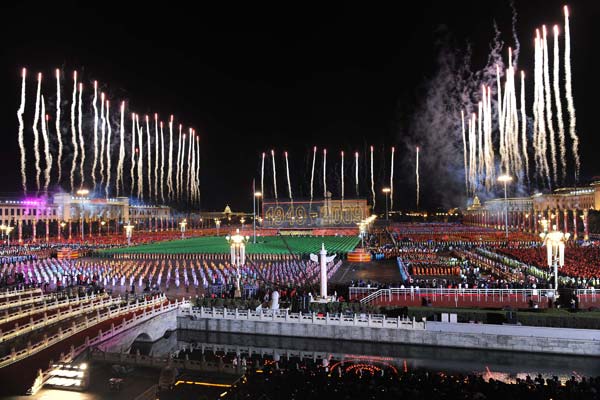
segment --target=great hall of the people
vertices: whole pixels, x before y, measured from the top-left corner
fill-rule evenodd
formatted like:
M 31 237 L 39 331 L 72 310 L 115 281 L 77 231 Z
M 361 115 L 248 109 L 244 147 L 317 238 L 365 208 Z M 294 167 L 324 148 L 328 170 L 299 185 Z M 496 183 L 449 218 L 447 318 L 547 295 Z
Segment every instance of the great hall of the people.
M 550 193 L 544 194 L 536 194 L 530 197 L 521 197 L 505 198 L 498 198 L 486 201 L 482 205 L 476 196 L 473 202 L 464 212 L 464 224 L 501 229 L 505 229 L 505 210 L 508 209 L 508 227 L 512 230 L 517 230 L 538 234 L 542 228 L 540 221 L 544 219 L 551 222 L 559 230 L 570 233 L 574 239 L 581 238 L 589 240 L 589 210 L 600 210 L 600 181 L 596 181 L 586 187 L 566 188 L 557 189 Z

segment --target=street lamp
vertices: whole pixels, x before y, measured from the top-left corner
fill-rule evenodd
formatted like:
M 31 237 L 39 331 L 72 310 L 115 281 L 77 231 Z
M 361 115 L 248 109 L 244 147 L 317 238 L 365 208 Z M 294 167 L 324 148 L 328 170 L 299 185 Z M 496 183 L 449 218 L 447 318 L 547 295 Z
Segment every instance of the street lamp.
M 81 239 L 83 242 L 84 238 L 84 223 L 85 211 L 83 199 L 80 200 L 82 214 L 81 217 Z M 76 193 L 79 197 L 83 197 L 88 195 L 90 190 L 86 189 L 82 189 L 84 188 L 77 190 Z
M 214 219 L 217 231 L 217 236 L 219 236 L 220 226 L 221 224 L 221 220 L 219 219 Z
M 564 256 L 565 244 L 571 235 L 568 233 L 564 233 L 558 230 L 557 229 L 556 225 L 553 225 L 553 230 L 550 232 L 547 231 L 548 221 L 543 220 L 542 223 L 544 230 L 540 235 L 544 242 L 547 248 L 547 264 L 549 268 L 554 268 L 554 277 L 555 297 L 558 298 L 558 266 L 563 267 L 564 265 Z
M 102 235 L 102 231 L 105 225 L 106 225 L 106 221 L 102 220 L 100 223 L 101 226 L 100 231 L 100 236 Z
M 184 239 L 185 235 L 185 231 L 187 223 L 187 220 L 185 219 L 179 223 L 181 232 L 181 239 Z
M 259 199 L 262 195 L 262 193 L 258 191 L 254 191 L 253 202 L 253 243 L 256 243 L 256 204 Z
M 2 230 L 3 234 L 6 234 L 7 238 L 7 245 L 10 246 L 10 232 L 15 228 L 8 225 L 3 224 L 1 225 L 0 226 L 0 230 Z
M 226 238 L 231 247 L 231 263 L 235 266 L 236 270 L 236 287 L 234 297 L 241 297 L 240 281 L 241 277 L 240 268 L 245 262 L 245 244 L 249 241 L 249 236 L 244 236 L 240 234 L 240 230 L 236 228 L 236 233 L 233 235 L 227 235 Z
M 127 243 L 129 247 L 131 244 L 131 240 L 132 234 L 134 227 L 134 225 L 131 225 L 128 221 L 128 224 L 124 226 L 126 233 Z
M 59 238 L 63 238 L 64 236 L 64 228 L 66 225 L 67 224 L 63 221 L 59 224 L 61 228 L 61 231 L 59 236 L 62 236 Z
M 382 190 L 385 195 L 386 199 L 385 201 L 386 213 L 386 223 L 389 219 L 388 205 L 389 195 L 392 190 L 388 187 L 386 187 L 382 189 Z
M 506 174 L 505 174 L 498 177 L 498 181 L 503 183 L 504 187 L 505 218 L 505 225 L 506 239 L 508 242 L 508 212 L 507 191 L 507 184 L 512 181 L 512 177 Z

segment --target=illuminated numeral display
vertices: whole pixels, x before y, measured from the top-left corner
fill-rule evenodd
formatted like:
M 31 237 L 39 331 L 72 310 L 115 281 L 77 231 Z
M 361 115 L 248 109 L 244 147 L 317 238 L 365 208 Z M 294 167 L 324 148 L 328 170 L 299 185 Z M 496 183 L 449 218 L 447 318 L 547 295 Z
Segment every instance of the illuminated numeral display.
M 271 228 L 303 228 L 326 227 L 355 227 L 356 224 L 368 216 L 368 209 L 366 200 L 328 200 L 330 201 L 296 202 L 265 202 L 263 205 L 263 226 Z

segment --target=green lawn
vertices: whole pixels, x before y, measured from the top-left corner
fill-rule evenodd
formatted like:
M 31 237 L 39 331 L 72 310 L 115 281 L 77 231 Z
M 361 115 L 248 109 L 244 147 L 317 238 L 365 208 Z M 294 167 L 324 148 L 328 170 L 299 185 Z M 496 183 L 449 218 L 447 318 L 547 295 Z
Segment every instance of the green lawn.
M 229 253 L 230 249 L 225 237 L 201 237 L 127 247 L 103 250 L 102 253 L 144 253 L 167 254 L 196 253 Z M 294 253 L 300 254 L 316 253 L 320 248 L 323 242 L 328 253 L 344 254 L 354 249 L 360 241 L 358 237 L 352 236 L 337 237 L 333 236 L 325 237 L 286 237 L 285 240 Z M 250 240 L 245 251 L 249 254 L 288 254 L 289 252 L 282 237 L 276 236 L 260 237 L 261 243 L 252 244 Z

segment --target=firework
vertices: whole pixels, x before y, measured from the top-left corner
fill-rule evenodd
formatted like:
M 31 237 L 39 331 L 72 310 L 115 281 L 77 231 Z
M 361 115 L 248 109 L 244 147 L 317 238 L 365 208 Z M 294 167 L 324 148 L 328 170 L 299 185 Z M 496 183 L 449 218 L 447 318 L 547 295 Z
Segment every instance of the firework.
M 39 142 L 39 136 L 38 125 L 40 117 L 41 86 L 42 74 L 39 72 L 38 76 L 35 109 L 34 120 L 33 124 L 34 142 L 35 170 L 36 168 L 36 187 L 38 192 L 40 189 L 40 178 L 41 170 L 40 165 Z
M 200 156 L 200 152 L 199 135 L 197 135 L 196 138 L 196 150 L 197 154 L 196 165 L 196 186 L 197 194 L 196 196 L 198 205 L 200 205 Z
M 564 57 L 565 69 L 565 91 L 569 116 L 569 131 L 572 142 L 572 149 L 575 165 L 575 181 L 578 181 L 580 169 L 580 161 L 578 149 L 579 145 L 579 139 L 576 130 L 576 116 L 573 98 L 571 78 L 570 39 L 569 11 L 567 6 L 564 6 L 565 26 L 565 53 Z
M 261 192 L 263 196 L 265 196 L 264 189 L 264 176 L 265 158 L 266 155 L 264 151 L 262 154 L 261 173 Z
M 192 173 L 193 168 L 192 165 L 192 148 L 194 143 L 193 136 L 193 131 L 190 127 L 189 134 L 189 143 L 188 147 L 187 168 L 187 194 L 188 200 L 192 200 L 190 198 L 191 193 Z
M 135 180 L 136 146 L 136 113 L 131 114 L 132 119 L 132 123 L 131 136 L 132 137 L 131 144 L 131 166 L 130 173 L 131 181 L 130 190 L 130 194 L 132 197 L 135 185 Z
M 418 146 L 416 148 L 416 200 L 416 207 L 418 211 L 420 199 L 420 186 L 419 165 L 419 152 L 420 150 Z
M 79 89 L 78 112 L 78 128 L 79 142 L 81 154 L 80 165 L 80 180 L 81 184 L 80 187 L 83 187 L 85 180 L 84 170 L 85 156 L 85 150 L 83 137 L 82 122 L 83 117 L 82 108 L 82 100 L 83 84 L 79 82 Z
M 169 123 L 169 142 L 168 159 L 167 166 L 168 166 L 167 173 L 167 186 L 168 198 L 170 201 L 173 200 L 174 193 L 173 184 L 173 164 L 172 166 L 173 160 L 173 122 L 174 118 L 172 114 Z
M 62 178 L 62 161 L 63 149 L 62 134 L 60 126 L 61 114 L 61 99 L 60 76 L 60 70 L 56 68 L 56 83 L 57 81 L 56 90 L 56 115 L 55 126 L 58 144 L 58 158 L 57 162 L 58 172 L 58 179 L 57 181 L 60 185 Z
M 121 189 L 124 183 L 123 176 L 123 169 L 125 154 L 125 139 L 124 137 L 125 133 L 124 118 L 125 102 L 122 100 L 120 110 L 120 124 L 119 153 L 119 157 L 117 166 L 116 187 L 116 193 L 118 198 Z
M 391 156 L 390 177 L 390 209 L 393 210 L 393 200 L 394 186 L 393 182 L 394 172 L 394 159 L 395 149 L 393 146 L 391 149 Z
M 163 123 L 161 120 L 160 125 L 160 131 L 161 153 L 161 157 L 160 180 L 160 191 L 161 201 L 164 205 L 165 200 L 164 193 L 164 171 L 165 155 L 164 134 L 163 127 Z
M 46 110 L 44 97 L 42 94 L 41 99 L 41 115 L 43 116 L 42 127 L 42 135 L 44 143 L 44 150 L 46 162 L 45 177 L 44 189 L 44 193 L 47 193 L 50 181 L 51 172 L 52 164 L 52 156 L 50 152 L 48 130 L 48 123 L 49 117 L 46 113 Z
M 285 157 L 286 171 L 288 187 L 289 197 L 291 201 L 293 199 L 291 185 L 289 169 L 288 156 L 288 154 L 286 150 L 284 153 Z
M 105 178 L 104 171 L 105 165 L 104 156 L 105 152 L 106 130 L 106 125 L 107 123 L 105 115 L 105 94 L 101 92 L 101 109 L 100 113 L 101 123 L 101 129 L 100 152 L 100 166 L 101 182 L 101 186 L 105 185 L 104 184 Z
M 18 141 L 20 152 L 20 166 L 22 182 L 23 192 L 26 193 L 27 191 L 26 168 L 26 151 L 24 143 L 24 123 L 23 116 L 25 107 L 26 97 L 26 70 L 24 67 L 22 71 L 21 96 L 20 105 L 17 111 L 17 116 L 19 124 L 18 137 Z
M 95 174 L 97 165 L 98 151 L 98 120 L 97 97 L 97 81 L 94 81 L 94 94 L 92 103 L 94 114 L 94 130 L 93 128 L 94 136 L 93 142 L 94 144 L 94 156 L 92 168 L 92 177 L 94 191 L 96 188 L 96 176 Z
M 106 178 L 105 193 L 107 198 L 109 195 L 109 191 L 111 176 L 111 164 L 112 160 L 111 151 L 112 146 L 111 143 L 111 138 L 112 132 L 110 120 L 110 104 L 108 100 L 106 102 L 106 110 L 107 132 L 106 155 L 107 160 L 106 169 Z
M 556 115 L 557 119 L 558 131 L 560 150 L 561 170 L 560 168 L 561 176 L 561 181 L 564 181 L 567 167 L 566 160 L 566 150 L 564 124 L 562 114 L 562 108 L 559 83 L 560 76 L 559 75 L 559 37 L 559 30 L 557 25 L 554 25 L 553 30 L 553 88 L 555 100 Z
M 158 116 L 155 112 L 154 116 L 155 128 L 155 149 L 154 156 L 155 154 L 154 161 L 154 196 L 156 202 L 159 196 L 158 195 L 158 178 L 159 144 L 159 139 L 158 120 Z
M 150 201 L 152 198 L 152 180 L 151 157 L 151 133 L 149 123 L 149 116 L 147 115 L 145 116 L 146 124 L 146 133 L 147 155 L 147 170 L 148 192 L 148 197 Z
M 469 194 L 469 186 L 468 182 L 469 178 L 468 170 L 467 153 L 467 145 L 465 125 L 464 110 L 461 110 L 462 135 L 463 143 L 463 154 L 464 162 L 465 184 L 465 188 L 467 193 L 467 197 Z
M 179 134 L 178 141 L 177 156 L 176 163 L 177 167 L 176 174 L 176 192 L 175 190 L 176 198 L 179 200 L 181 192 L 180 189 L 181 188 L 180 181 L 180 176 L 181 170 L 180 163 L 181 157 L 182 135 L 182 126 L 183 125 L 179 124 Z
M 545 24 L 542 28 L 542 38 L 543 44 L 542 48 L 543 52 L 543 71 L 545 95 L 545 108 L 546 122 L 549 134 L 549 138 L 551 158 L 553 182 L 557 184 L 557 157 L 556 150 L 555 133 L 553 125 L 552 108 L 552 96 L 549 75 L 549 59 L 547 39 L 547 32 Z
M 278 196 L 277 191 L 277 190 L 276 169 L 274 153 L 274 150 L 271 150 L 272 165 L 273 171 L 273 178 L 274 192 L 274 196 L 277 201 Z
M 316 154 L 317 148 L 315 145 L 313 148 L 313 156 L 311 173 L 310 192 L 310 196 L 311 202 L 313 198 L 314 180 L 314 174 L 315 170 Z M 264 159 L 264 155 L 263 153 L 263 157 Z
M 326 176 L 327 178 L 326 170 L 327 150 L 325 149 L 323 149 L 323 182 L 324 198 L 327 198 L 327 185 Z
M 370 146 L 370 169 L 371 183 L 372 201 L 372 205 L 373 211 L 375 208 L 376 198 L 375 193 L 374 172 L 374 150 L 373 146 Z
M 143 127 L 144 126 L 140 127 L 139 122 L 139 115 L 136 115 L 136 126 L 138 134 L 138 150 L 137 165 L 138 171 L 137 169 L 138 185 L 138 193 L 137 197 L 143 201 L 144 196 L 144 192 L 143 161 L 144 163 L 143 152 L 144 147 L 143 144 Z
M 357 152 L 355 152 L 355 185 L 356 195 L 358 198 L 359 194 L 359 153 Z
M 526 114 L 525 91 L 525 75 L 524 71 L 521 71 L 521 91 L 520 95 L 521 109 L 521 137 L 522 151 L 525 162 L 525 173 L 529 183 L 529 160 L 527 142 L 527 119 Z
M 344 176 L 344 151 L 341 151 L 341 198 L 344 199 Z

